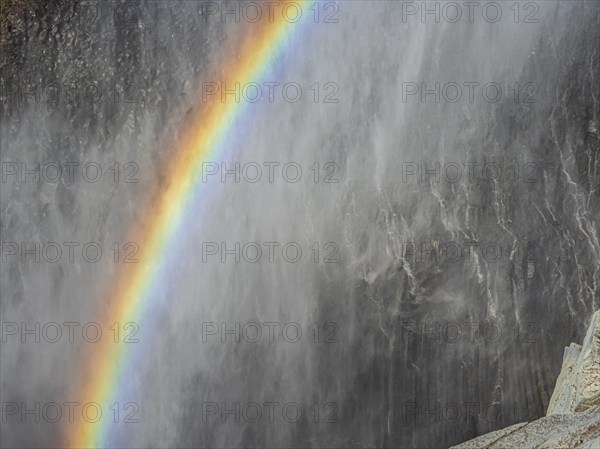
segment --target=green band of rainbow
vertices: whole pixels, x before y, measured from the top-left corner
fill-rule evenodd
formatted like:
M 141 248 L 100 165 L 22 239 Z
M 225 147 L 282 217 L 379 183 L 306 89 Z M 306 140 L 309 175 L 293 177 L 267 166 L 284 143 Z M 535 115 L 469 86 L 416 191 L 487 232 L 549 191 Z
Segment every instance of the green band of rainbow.
M 158 274 L 159 263 L 167 249 L 169 239 L 174 235 L 185 213 L 186 204 L 198 183 L 203 162 L 217 160 L 226 135 L 238 122 L 244 110 L 244 102 L 225 102 L 217 95 L 210 101 L 202 103 L 195 118 L 174 150 L 174 156 L 164 172 L 165 185 L 145 209 L 140 223 L 132 228 L 131 237 L 139 246 L 138 263 L 121 268 L 117 278 L 104 301 L 102 328 L 107 328 L 113 323 L 139 322 L 142 327 L 145 303 L 151 300 L 151 284 Z M 293 23 L 279 11 L 272 15 L 272 19 L 245 25 L 248 29 L 230 42 L 222 60 L 214 69 L 215 79 L 229 86 L 239 83 L 261 82 L 266 74 L 288 47 L 291 35 L 303 22 L 307 22 L 306 14 Z M 76 387 L 77 401 L 83 404 L 93 402 L 98 403 L 102 410 L 107 410 L 120 387 L 124 362 L 136 351 L 140 350 L 138 346 L 104 341 L 109 339 L 103 339 L 91 349 L 92 353 L 84 360 L 81 380 Z M 111 416 L 106 416 L 96 423 L 76 421 L 66 428 L 66 446 L 76 448 L 105 447 Z M 283 1 L 275 9 L 284 9 L 289 1 Z

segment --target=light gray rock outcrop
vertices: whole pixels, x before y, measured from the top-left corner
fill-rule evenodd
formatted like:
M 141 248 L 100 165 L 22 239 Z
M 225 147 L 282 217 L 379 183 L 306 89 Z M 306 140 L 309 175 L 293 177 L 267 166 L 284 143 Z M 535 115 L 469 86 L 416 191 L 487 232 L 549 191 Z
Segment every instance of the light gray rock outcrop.
M 529 423 L 521 423 L 496 432 L 484 435 L 452 448 L 455 449 L 560 449 L 583 448 L 596 449 L 600 447 L 597 443 L 600 441 L 600 406 L 589 407 L 585 412 L 578 412 L 567 414 L 557 414 L 544 417 Z
M 600 449 L 600 310 L 593 315 L 582 346 L 574 343 L 565 349 L 562 367 L 545 417 L 529 423 L 521 423 L 487 434 L 453 447 L 453 449 L 556 449 L 561 448 Z
M 564 357 L 561 372 L 557 380 L 554 391 L 549 404 L 547 415 L 570 413 L 584 411 L 594 405 L 600 405 L 600 310 L 593 315 L 593 316 L 582 346 L 573 343 L 565 349 Z
M 547 415 L 568 413 L 574 411 L 575 407 L 575 375 L 578 359 L 581 353 L 582 346 L 572 342 L 571 345 L 565 348 L 561 371 L 557 380 L 555 386 L 547 411 Z

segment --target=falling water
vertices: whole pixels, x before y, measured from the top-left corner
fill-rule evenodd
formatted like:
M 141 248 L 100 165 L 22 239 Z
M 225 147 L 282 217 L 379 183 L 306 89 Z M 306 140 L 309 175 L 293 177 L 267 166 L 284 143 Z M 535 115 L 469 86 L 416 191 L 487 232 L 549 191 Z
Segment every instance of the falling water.
M 297 4 L 309 16 L 264 80 L 257 80 L 264 97 L 252 103 L 252 88 L 238 99 L 249 111 L 235 126 L 224 152 L 204 166 L 203 190 L 193 197 L 162 261 L 144 320 L 135 323 L 138 342 L 128 349 L 132 364 L 119 375 L 120 422 L 112 424 L 113 412 L 104 408 L 109 447 L 446 447 L 490 431 L 543 416 L 560 368 L 563 346 L 581 339 L 587 318 L 600 306 L 599 125 L 600 2 L 586 1 L 504 2 L 436 2 L 348 1 Z M 170 180 L 163 171 L 203 93 L 221 82 L 212 75 L 227 42 L 257 24 L 220 11 L 237 3 L 183 1 L 96 3 L 11 1 L 2 6 L 1 226 L 2 244 L 2 323 L 91 323 L 104 307 L 103 298 L 133 247 L 125 247 L 129 228 L 143 216 L 142 206 Z M 65 335 L 55 344 L 29 336 L 25 343 L 3 324 L 2 361 L 2 447 L 55 447 L 71 427 L 64 416 L 58 423 L 6 414 L 6 403 L 26 404 L 77 401 L 70 386 L 79 379 L 82 357 L 95 347 L 76 332 L 73 344 Z M 77 162 L 74 179 L 48 183 L 52 167 L 38 180 L 19 171 L 49 162 Z M 37 261 L 6 243 L 58 242 L 65 254 L 52 264 L 53 247 Z M 82 258 L 81 247 L 96 241 L 105 251 L 96 264 Z M 93 162 L 105 170 L 101 181 L 91 182 L 76 170 Z M 136 423 L 124 423 L 124 403 L 134 403 Z M 70 262 L 64 242 L 79 243 Z M 270 97 L 265 82 L 277 83 Z M 237 101 L 233 92 L 224 101 Z

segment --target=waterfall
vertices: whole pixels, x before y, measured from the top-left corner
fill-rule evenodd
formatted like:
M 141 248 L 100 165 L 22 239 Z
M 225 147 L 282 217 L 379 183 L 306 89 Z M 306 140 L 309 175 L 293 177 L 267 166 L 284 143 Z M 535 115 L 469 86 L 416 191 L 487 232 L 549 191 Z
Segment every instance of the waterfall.
M 544 416 L 561 366 L 563 346 L 582 340 L 587 321 L 600 305 L 600 87 L 600 3 L 592 1 L 453 2 L 353 1 L 295 2 L 284 14 L 291 34 L 262 77 L 238 86 L 223 84 L 227 62 L 241 58 L 270 16 L 269 2 L 166 1 L 74 3 L 62 0 L 49 3 L 11 1 L 2 6 L 0 142 L 1 146 L 2 334 L 2 447 L 56 447 L 72 430 L 64 403 L 81 401 L 72 386 L 82 379 L 82 358 L 94 351 L 96 326 L 105 338 L 127 347 L 128 368 L 119 373 L 116 411 L 101 405 L 106 447 L 207 447 L 340 447 L 443 448 L 510 425 Z M 96 318 L 108 310 L 106 295 L 143 243 L 131 237 L 132 227 L 158 220 L 146 208 L 178 175 L 167 171 L 190 130 L 202 128 L 206 116 L 194 121 L 204 102 L 232 102 L 244 110 L 223 136 L 223 151 L 202 163 L 194 181 L 198 184 L 159 259 L 143 317 L 108 328 Z M 58 403 L 63 416 L 52 422 L 56 408 L 47 404 Z

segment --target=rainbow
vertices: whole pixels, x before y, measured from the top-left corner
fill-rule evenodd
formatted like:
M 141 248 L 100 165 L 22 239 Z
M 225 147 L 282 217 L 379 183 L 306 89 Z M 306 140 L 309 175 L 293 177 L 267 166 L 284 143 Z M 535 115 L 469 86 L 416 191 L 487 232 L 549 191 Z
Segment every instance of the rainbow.
M 188 204 L 202 186 L 200 180 L 202 163 L 217 160 L 226 147 L 233 145 L 226 135 L 243 125 L 244 111 L 250 111 L 246 102 L 222 101 L 219 95 L 213 95 L 200 105 L 173 151 L 173 155 L 162 174 L 164 180 L 159 191 L 142 211 L 141 218 L 131 230 L 129 235 L 138 245 L 137 263 L 120 266 L 117 275 L 105 297 L 100 322 L 103 330 L 115 323 L 138 322 L 142 327 L 154 297 L 153 289 L 160 275 L 161 265 L 178 229 L 190 208 Z M 127 388 L 124 370 L 130 360 L 135 358 L 140 346 L 115 343 L 110 336 L 93 345 L 82 364 L 81 380 L 74 386 L 77 403 L 97 403 L 103 412 L 102 418 L 95 424 L 78 418 L 64 429 L 64 446 L 74 448 L 93 448 L 109 446 L 111 415 L 109 411 L 111 403 L 118 399 L 120 390 Z M 272 19 L 244 25 L 244 32 L 237 33 L 229 40 L 221 58 L 211 72 L 214 76 L 210 81 L 218 80 L 228 86 L 264 81 L 290 49 L 292 37 L 297 35 L 300 24 L 309 22 L 308 11 L 294 23 L 281 13 L 288 2 L 287 0 L 276 7 Z

